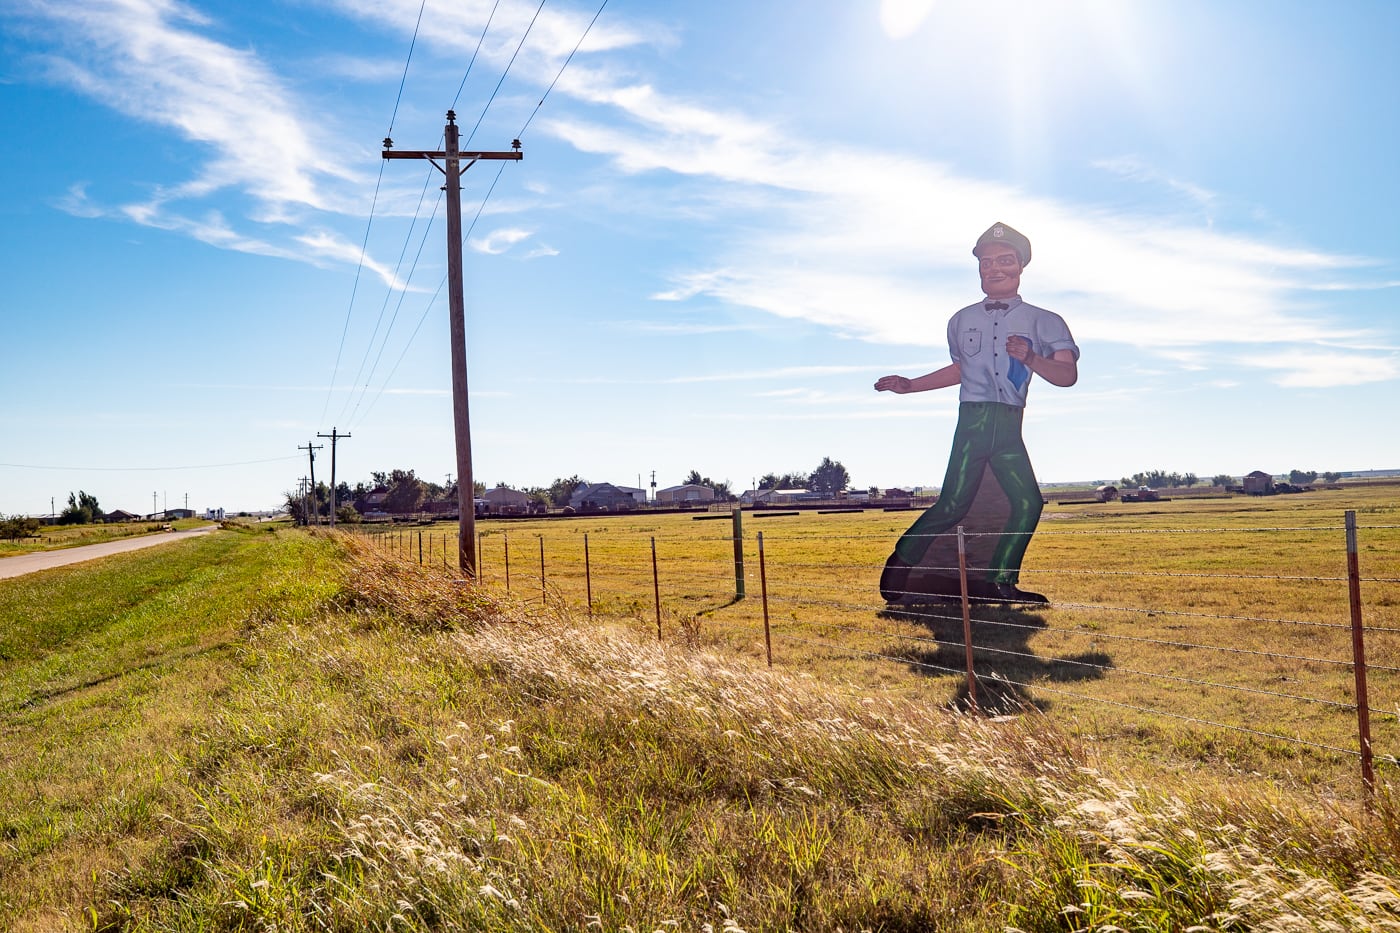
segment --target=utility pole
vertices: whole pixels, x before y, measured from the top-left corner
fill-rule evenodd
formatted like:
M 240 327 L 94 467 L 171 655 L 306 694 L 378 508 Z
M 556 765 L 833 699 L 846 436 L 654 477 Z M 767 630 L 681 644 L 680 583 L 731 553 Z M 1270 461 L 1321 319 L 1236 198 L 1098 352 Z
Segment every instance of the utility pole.
M 156 491 L 153 491 L 153 507 L 152 518 L 154 519 L 157 513 L 158 499 L 158 495 Z
M 322 434 L 316 436 L 323 438 L 328 438 L 332 440 L 332 463 L 330 509 L 330 527 L 334 530 L 335 524 L 336 498 L 336 442 L 340 439 L 352 437 L 349 433 L 339 434 L 334 427 L 330 435 Z
M 467 160 L 466 169 L 480 160 L 520 161 L 523 157 L 519 140 L 512 140 L 512 151 L 459 151 L 459 129 L 455 122 L 455 111 L 448 110 L 443 151 L 392 151 L 392 138 L 384 138 L 383 159 L 426 159 L 444 174 L 447 205 L 447 229 L 449 308 L 459 512 L 459 567 L 469 579 L 476 579 L 475 508 L 469 420 L 461 248 L 462 244 L 460 186 L 461 160 Z
M 316 505 L 316 495 L 314 473 L 314 468 L 315 450 L 322 449 L 324 445 L 317 445 L 313 446 L 310 439 L 305 447 L 298 446 L 298 450 L 304 449 L 308 451 L 310 464 L 310 494 L 312 506 Z M 306 522 L 308 526 L 312 523 L 312 512 L 308 512 L 306 516 Z M 319 525 L 319 509 L 315 509 L 316 524 Z

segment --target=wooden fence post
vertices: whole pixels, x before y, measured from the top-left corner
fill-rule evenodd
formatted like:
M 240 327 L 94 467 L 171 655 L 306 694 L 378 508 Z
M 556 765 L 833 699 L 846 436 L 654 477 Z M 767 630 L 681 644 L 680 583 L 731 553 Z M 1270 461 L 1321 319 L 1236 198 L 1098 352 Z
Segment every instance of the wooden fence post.
M 971 707 L 975 712 L 979 708 L 974 667 L 973 643 L 971 627 L 964 526 L 957 525 L 957 542 L 961 599 L 966 657 L 968 694 Z
M 763 532 L 757 532 L 757 538 L 760 566 L 761 599 L 762 603 L 766 652 L 768 668 L 771 668 L 773 663 L 772 656 L 771 635 L 769 613 L 768 593 L 766 583 L 766 563 L 764 549 L 764 541 Z
M 1367 797 L 1368 805 L 1374 795 L 1375 785 L 1369 715 L 1369 704 L 1360 590 L 1360 579 L 1355 510 L 1346 510 L 1345 515 L 1349 601 L 1352 632 L 1355 683 L 1362 778 Z

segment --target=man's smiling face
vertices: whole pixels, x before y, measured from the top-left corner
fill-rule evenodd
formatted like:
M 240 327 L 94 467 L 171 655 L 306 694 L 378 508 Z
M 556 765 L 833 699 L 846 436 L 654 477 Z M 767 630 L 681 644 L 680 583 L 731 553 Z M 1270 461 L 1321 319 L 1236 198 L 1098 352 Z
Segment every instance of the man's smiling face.
M 979 267 L 983 291 L 990 298 L 1003 300 L 1018 295 L 1021 272 L 1021 263 L 1016 250 L 1009 246 L 998 243 L 988 243 L 978 251 Z

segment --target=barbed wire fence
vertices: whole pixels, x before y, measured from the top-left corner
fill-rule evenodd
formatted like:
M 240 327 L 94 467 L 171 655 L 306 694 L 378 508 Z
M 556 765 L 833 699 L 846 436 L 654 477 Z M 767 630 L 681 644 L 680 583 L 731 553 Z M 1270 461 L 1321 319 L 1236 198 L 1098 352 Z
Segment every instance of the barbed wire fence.
M 1356 760 L 1367 795 L 1375 789 L 1374 763 L 1400 764 L 1393 751 L 1378 753 L 1372 722 L 1384 728 L 1382 748 L 1400 749 L 1400 719 L 1395 705 L 1372 701 L 1372 695 L 1391 698 L 1400 684 L 1400 600 L 1395 593 L 1400 577 L 1360 575 L 1361 542 L 1378 555 L 1395 554 L 1400 525 L 1357 525 L 1355 511 L 1344 512 L 1342 523 L 1245 528 L 1037 530 L 1036 537 L 1074 536 L 1063 566 L 1036 566 L 1024 572 L 1057 596 L 1042 606 L 1011 605 L 977 596 L 968 582 L 988 569 L 966 565 L 925 568 L 959 577 L 960 591 L 955 598 L 930 600 L 913 593 L 887 603 L 875 585 L 890 535 L 790 533 L 754 519 L 782 518 L 794 512 L 741 513 L 693 516 L 729 522 L 701 530 L 657 527 L 654 533 L 597 525 L 556 533 L 494 529 L 477 535 L 480 583 L 520 599 L 585 611 L 589 617 L 630 619 L 654 627 L 658 638 L 695 638 L 704 625 L 730 633 L 772 665 L 813 656 L 901 666 L 914 674 L 958 681 L 953 704 L 991 714 L 1012 713 L 1062 702 L 1239 734 L 1283 754 L 1302 752 Z M 399 559 L 456 568 L 455 535 L 400 529 L 368 532 L 380 549 Z M 1160 551 L 1201 566 L 1153 570 L 1118 565 Z M 1251 603 L 1291 607 L 1284 615 L 1243 613 L 1233 607 Z M 1337 717 L 1354 720 L 1353 741 L 1342 742 Z M 1306 554 L 1329 553 L 1327 566 L 1305 566 Z M 1116 686 L 1112 697 L 1090 688 L 1108 680 Z M 1212 547 L 1228 535 L 1232 545 L 1224 551 Z M 746 536 L 744 520 L 763 527 Z M 945 537 L 976 538 L 961 529 Z

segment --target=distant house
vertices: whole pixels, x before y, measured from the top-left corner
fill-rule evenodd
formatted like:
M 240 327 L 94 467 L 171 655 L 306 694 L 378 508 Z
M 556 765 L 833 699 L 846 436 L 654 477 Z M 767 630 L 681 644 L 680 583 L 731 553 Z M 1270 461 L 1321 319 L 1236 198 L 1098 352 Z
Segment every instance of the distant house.
M 656 501 L 657 505 L 675 506 L 707 504 L 715 500 L 715 492 L 711 487 L 693 484 L 685 484 L 659 490 L 656 494 Z
M 363 515 L 368 515 L 372 513 L 384 514 L 384 502 L 389 490 L 387 486 L 377 486 L 354 501 L 354 508 Z
M 525 514 L 529 511 L 530 499 L 525 493 L 508 487 L 499 486 L 486 491 L 481 498 L 487 503 L 487 511 L 492 514 L 505 515 L 516 515 Z
M 134 521 L 140 519 L 140 515 L 123 510 L 115 510 L 108 513 L 104 516 L 106 522 L 110 523 Z
M 769 489 L 747 490 L 740 497 L 740 504 L 745 505 L 774 505 L 790 503 L 811 496 L 809 490 L 798 488 L 781 489 L 777 488 L 767 488 Z
M 1246 494 L 1257 495 L 1268 495 L 1274 492 L 1273 478 L 1271 474 L 1261 471 L 1254 471 L 1243 477 L 1243 489 Z
M 640 504 L 636 494 L 641 493 L 644 502 L 645 491 L 628 487 L 619 487 L 609 483 L 598 483 L 594 484 L 582 484 L 576 488 L 569 501 L 568 506 L 579 512 L 614 511 L 628 511 L 634 509 Z

